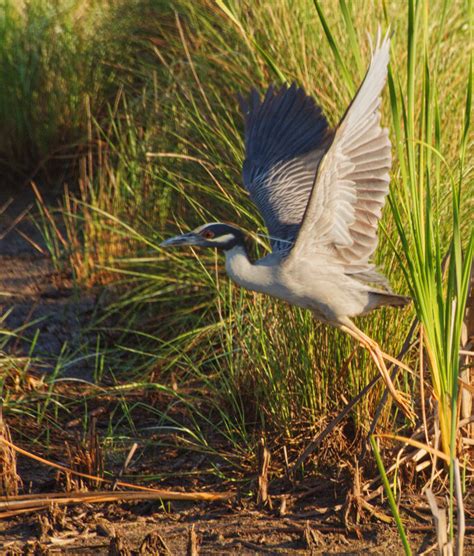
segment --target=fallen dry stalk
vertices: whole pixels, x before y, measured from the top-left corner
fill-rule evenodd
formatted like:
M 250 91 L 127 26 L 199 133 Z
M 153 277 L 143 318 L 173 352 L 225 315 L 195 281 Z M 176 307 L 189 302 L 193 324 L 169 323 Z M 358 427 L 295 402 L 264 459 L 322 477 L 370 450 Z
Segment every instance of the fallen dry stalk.
M 124 488 L 133 489 L 132 492 L 112 492 L 108 491 L 90 492 L 58 493 L 34 494 L 21 495 L 12 497 L 0 497 L 0 519 L 12 516 L 16 514 L 50 507 L 53 503 L 63 505 L 81 503 L 97 503 L 129 500 L 172 500 L 195 501 L 223 501 L 232 499 L 235 495 L 233 491 L 215 492 L 183 492 L 152 488 L 119 481 L 114 481 L 76 471 L 31 453 L 0 437 L 0 442 L 19 453 L 29 458 L 66 473 L 108 484 L 115 484 Z
M 220 493 L 194 492 L 180 492 L 164 490 L 153 492 L 145 492 L 138 490 L 139 491 L 117 492 L 108 491 L 86 492 L 81 491 L 69 493 L 48 493 L 33 495 L 21 495 L 13 497 L 0 497 L 0 518 L 9 517 L 18 513 L 25 513 L 25 511 L 34 511 L 49 508 L 53 505 L 69 505 L 83 503 L 99 503 L 125 501 L 160 500 L 205 501 L 227 500 L 233 496 L 233 493 L 226 492 Z
M 384 433 L 380 433 L 374 436 L 385 438 L 405 443 L 413 447 L 425 450 L 429 453 L 449 463 L 449 459 L 444 452 L 411 438 L 404 437 L 396 434 Z

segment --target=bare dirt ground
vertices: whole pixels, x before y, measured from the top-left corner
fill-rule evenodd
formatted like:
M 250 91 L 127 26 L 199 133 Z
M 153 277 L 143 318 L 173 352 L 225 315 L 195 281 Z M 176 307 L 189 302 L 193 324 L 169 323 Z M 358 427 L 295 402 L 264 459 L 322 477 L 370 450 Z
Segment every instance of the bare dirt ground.
M 70 276 L 67 272 L 60 274 L 55 270 L 39 229 L 40 219 L 35 209 L 34 196 L 29 188 L 25 188 L 18 194 L 7 190 L 0 194 L 0 316 L 10 311 L 3 323 L 4 328 L 17 332 L 19 338 L 11 344 L 11 350 L 17 355 L 33 355 L 53 363 L 64 348 L 70 353 L 80 353 L 87 343 L 86 330 L 97 301 L 93 292 L 79 292 L 74 287 Z M 71 375 L 78 374 L 84 378 L 88 378 L 88 369 L 83 365 L 79 368 L 72 367 L 67 371 Z M 31 341 L 37 335 L 34 351 L 31 351 Z
M 363 554 L 394 555 L 403 553 L 400 542 L 394 529 L 385 525 L 373 525 L 359 527 L 358 533 L 347 533 L 343 526 L 323 524 L 312 516 L 297 518 L 293 516 L 279 518 L 262 512 L 198 506 L 189 509 L 175 508 L 170 512 L 158 511 L 145 516 L 120 507 L 111 508 L 73 508 L 67 510 L 67 517 L 54 529 L 48 525 L 52 520 L 40 515 L 6 523 L 0 524 L 4 541 L 4 550 L 19 548 L 32 554 L 41 547 L 53 554 L 130 554 L 127 549 L 136 554 L 193 554 L 193 544 L 195 554 L 341 554 L 350 555 Z M 426 550 L 433 541 L 431 534 L 416 533 L 409 536 L 414 546 L 423 546 Z
M 395 527 L 382 521 L 366 509 L 360 512 L 364 518 L 356 525 L 357 519 L 343 519 L 349 514 L 345 499 L 335 498 L 329 481 L 320 478 L 316 489 L 310 484 L 289 488 L 287 496 L 282 496 L 282 489 L 273 498 L 273 508 L 258 508 L 255 502 L 245 499 L 228 503 L 177 503 L 141 501 L 94 505 L 82 504 L 17 515 L 0 521 L 0 554 L 111 554 L 115 555 L 150 554 L 338 554 L 354 555 L 361 554 L 395 555 L 404 553 Z M 40 235 L 30 219 L 18 217 L 25 213 L 34 199 L 26 190 L 24 196 L 18 196 L 0 217 L 0 315 L 12 310 L 1 326 L 14 331 L 28 324 L 9 347 L 16 355 L 30 353 L 32 339 L 37 329 L 39 334 L 33 353 L 52 365 L 67 343 L 67 349 L 80 353 L 88 343 L 87 327 L 95 309 L 98 297 L 92 292 L 78 293 L 67 274 L 59 277 L 44 249 Z M 428 550 L 435 544 L 435 534 L 425 500 L 408 498 L 402 504 L 410 541 L 418 554 Z M 57 489 L 55 472 L 20 456 L 19 471 L 26 492 L 46 492 Z M 473 533 L 474 527 L 473 514 L 468 512 L 468 521 L 466 554 L 474 554 Z M 89 380 L 91 371 L 86 362 L 69 368 L 66 372 Z M 176 474 L 171 486 L 182 488 L 184 483 L 180 478 L 180 468 L 175 468 Z M 24 239 L 25 235 L 40 246 L 40 250 Z M 7 195 L 0 199 L 0 208 L 10 199 Z M 380 508 L 379 515 L 388 516 L 388 508 Z

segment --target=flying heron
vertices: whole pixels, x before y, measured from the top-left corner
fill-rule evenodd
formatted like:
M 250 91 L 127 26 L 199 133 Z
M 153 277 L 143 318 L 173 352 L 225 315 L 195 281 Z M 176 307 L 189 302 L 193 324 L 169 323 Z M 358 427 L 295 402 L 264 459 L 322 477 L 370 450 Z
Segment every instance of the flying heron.
M 245 234 L 238 227 L 224 223 L 207 223 L 190 232 L 166 240 L 160 245 L 167 247 L 186 245 L 217 248 L 225 252 L 227 273 L 231 279 L 244 288 L 272 296 L 296 306 L 311 310 L 316 319 L 346 332 L 368 350 L 396 403 L 407 415 L 411 415 L 409 398 L 395 388 L 385 365 L 385 359 L 407 369 L 405 365 L 383 352 L 378 343 L 361 331 L 351 319 L 383 306 L 401 307 L 409 303 L 409 298 L 392 293 L 387 281 L 369 261 L 377 245 L 377 227 L 389 188 L 391 160 L 391 146 L 387 130 L 380 126 L 381 94 L 386 81 L 390 41 L 388 34 L 382 41 L 380 31 L 365 78 L 339 124 L 334 130 L 330 129 L 321 109 L 312 98 L 294 84 L 276 89 L 270 85 L 262 100 L 254 89 L 241 103 L 245 121 L 245 146 L 246 156 L 243 166 L 244 185 L 262 216 L 268 229 L 272 252 L 255 262 L 250 262 L 245 245 Z

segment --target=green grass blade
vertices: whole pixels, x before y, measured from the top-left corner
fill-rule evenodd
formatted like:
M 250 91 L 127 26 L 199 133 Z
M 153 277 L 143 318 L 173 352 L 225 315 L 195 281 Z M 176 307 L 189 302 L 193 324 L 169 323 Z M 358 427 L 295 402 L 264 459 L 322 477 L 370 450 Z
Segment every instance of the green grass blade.
M 402 521 L 400 515 L 389 480 L 388 479 L 383 462 L 374 437 L 370 435 L 370 441 L 379 471 L 393 516 L 395 520 L 401 541 L 406 555 L 411 556 L 412 552 L 406 535 L 404 526 Z
M 351 50 L 355 60 L 359 77 L 362 78 L 364 74 L 365 70 L 364 64 L 361 57 L 360 52 L 360 47 L 359 42 L 356 35 L 353 19 L 350 12 L 350 9 L 346 1 L 347 0 L 339 0 L 340 9 L 344 20 Z
M 342 74 L 346 85 L 351 95 L 354 96 L 356 89 L 352 78 L 343 59 L 343 57 L 339 49 L 336 41 L 332 33 L 319 1 L 317 0 L 313 0 L 314 5 L 321 23 L 329 45 L 334 56 L 339 70 Z

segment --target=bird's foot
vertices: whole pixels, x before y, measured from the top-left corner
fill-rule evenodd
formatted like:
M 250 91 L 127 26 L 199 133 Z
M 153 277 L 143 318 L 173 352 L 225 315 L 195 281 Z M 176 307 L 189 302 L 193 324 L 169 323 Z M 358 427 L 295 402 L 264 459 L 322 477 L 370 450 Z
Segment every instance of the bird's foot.
M 356 339 L 359 343 L 367 349 L 378 369 L 392 397 L 397 405 L 403 412 L 411 422 L 415 423 L 415 414 L 412 408 L 411 401 L 411 396 L 396 389 L 393 383 L 385 363 L 385 359 L 394 365 L 407 371 L 412 372 L 410 368 L 396 359 L 382 351 L 378 343 L 358 329 L 352 322 L 349 321 L 345 324 L 339 325 L 340 329 L 346 332 Z
M 395 390 L 396 394 L 396 397 L 392 395 L 396 404 L 409 420 L 414 425 L 416 421 L 416 414 L 412 407 L 412 399 L 410 395 L 406 393 L 399 390 Z
M 369 347 L 369 350 L 384 381 L 394 401 L 400 409 L 413 424 L 414 424 L 416 415 L 413 410 L 411 397 L 409 394 L 396 389 L 385 364 L 384 355 L 387 356 L 376 343 L 374 347 Z M 399 366 L 403 366 L 399 364 L 400 362 L 394 358 L 390 358 Z

